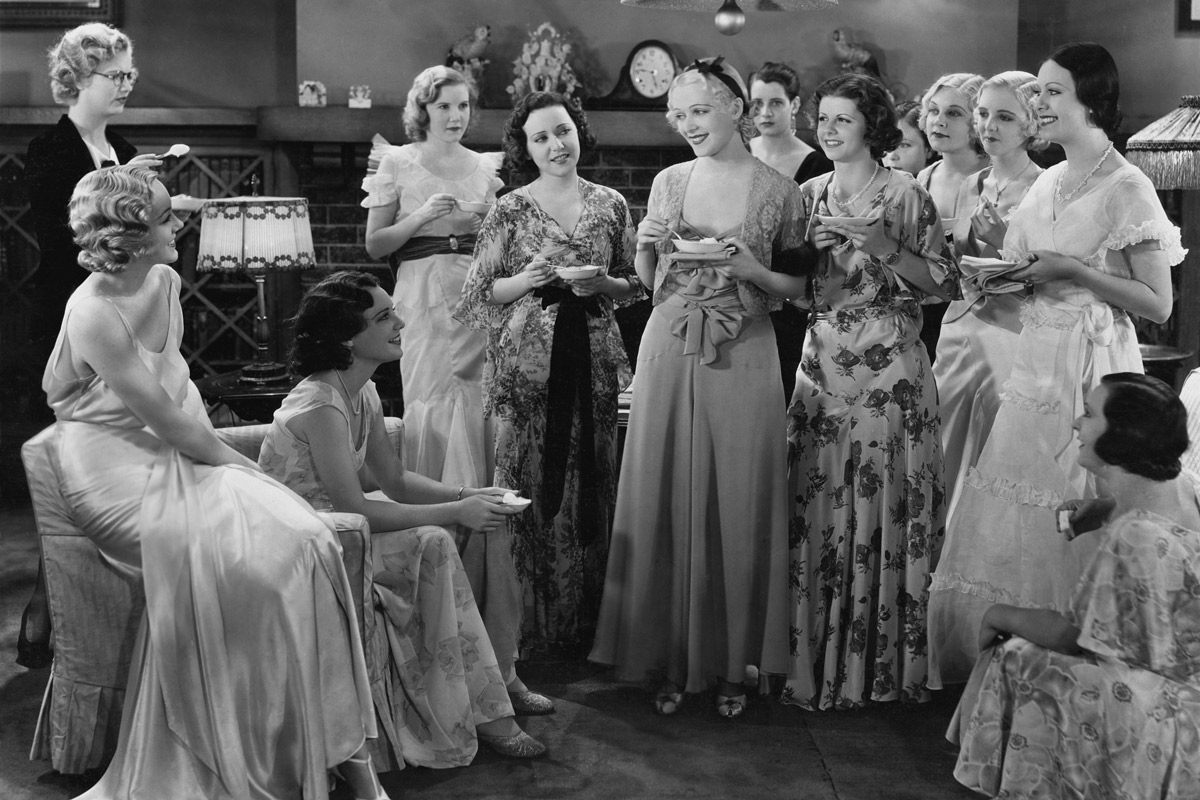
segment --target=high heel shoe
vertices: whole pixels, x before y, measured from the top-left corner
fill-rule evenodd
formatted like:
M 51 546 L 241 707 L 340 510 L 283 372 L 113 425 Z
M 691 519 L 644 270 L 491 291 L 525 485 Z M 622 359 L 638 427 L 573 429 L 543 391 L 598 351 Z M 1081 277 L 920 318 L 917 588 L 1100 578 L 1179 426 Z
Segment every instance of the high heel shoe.
M 662 686 L 656 694 L 655 699 L 655 710 L 657 714 L 665 716 L 672 715 L 676 713 L 682 704 L 683 698 L 683 694 L 677 685 L 668 682 Z
M 49 666 L 53 660 L 53 653 L 49 637 L 43 641 L 32 641 L 27 638 L 26 630 L 30 610 L 28 605 L 22 614 L 17 646 L 17 656 L 15 660 L 17 664 L 28 669 L 40 669 Z
M 545 745 L 523 731 L 511 736 L 495 735 L 490 735 L 477 731 L 478 738 L 498 754 L 515 758 L 535 758 L 544 755 L 547 751 Z
M 368 798 L 362 798 L 355 795 L 355 800 L 390 800 L 389 796 L 383 789 L 374 768 L 369 754 L 364 758 L 358 758 L 351 756 L 347 758 L 347 762 L 359 766 L 365 766 L 372 781 L 372 790 L 375 796 Z M 354 792 L 353 784 L 339 768 L 338 773 L 351 787 Z
M 740 716 L 744 713 L 747 701 L 747 697 L 745 693 L 737 695 L 728 695 L 718 694 L 718 701 L 716 709 L 719 716 L 728 719 L 732 719 Z
M 555 706 L 549 698 L 541 694 L 528 690 L 522 691 L 509 691 L 508 695 L 516 716 L 550 715 L 555 713 Z

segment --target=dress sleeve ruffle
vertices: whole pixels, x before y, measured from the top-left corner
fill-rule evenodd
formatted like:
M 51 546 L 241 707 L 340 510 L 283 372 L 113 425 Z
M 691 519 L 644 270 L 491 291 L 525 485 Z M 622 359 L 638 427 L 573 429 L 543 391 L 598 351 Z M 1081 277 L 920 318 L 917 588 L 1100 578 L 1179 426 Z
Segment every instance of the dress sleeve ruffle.
M 1174 266 L 1182 262 L 1189 251 L 1182 247 L 1181 233 L 1178 227 L 1165 220 L 1148 220 L 1138 224 L 1133 224 L 1112 232 L 1103 244 L 1104 249 L 1116 251 L 1132 245 L 1151 240 L 1158 242 L 1162 251 L 1166 254 L 1170 265 Z
M 481 170 L 488 174 L 488 182 L 487 201 L 491 202 L 495 195 L 504 185 L 504 181 L 500 178 L 499 173 L 504 161 L 504 153 L 497 151 L 480 153 Z
M 952 299 L 958 299 L 961 295 L 958 263 L 943 231 L 939 213 L 929 194 L 915 179 L 906 180 L 894 196 L 888 198 L 885 213 L 891 218 L 892 226 L 891 234 L 897 238 L 903 247 L 924 260 L 932 280 Z M 896 280 L 908 288 L 924 303 L 943 303 L 944 299 L 927 293 L 896 274 Z
M 1200 535 L 1144 512 L 1132 512 L 1115 520 L 1104 533 L 1102 543 L 1077 586 L 1073 607 L 1074 617 L 1081 631 L 1078 642 L 1081 647 L 1099 655 L 1116 658 L 1164 676 L 1200 687 Z
M 368 169 L 360 187 L 368 195 L 360 204 L 364 209 L 389 205 L 398 202 L 397 177 L 402 161 L 407 160 L 407 156 L 403 151 L 403 147 L 389 144 L 379 133 L 372 138 L 372 147 L 368 157 Z

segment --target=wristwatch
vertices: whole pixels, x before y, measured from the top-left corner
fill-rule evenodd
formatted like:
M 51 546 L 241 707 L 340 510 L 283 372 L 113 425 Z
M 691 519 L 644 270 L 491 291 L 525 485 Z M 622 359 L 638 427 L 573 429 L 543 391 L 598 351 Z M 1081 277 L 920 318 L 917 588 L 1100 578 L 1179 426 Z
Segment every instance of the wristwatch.
M 882 262 L 885 266 L 891 268 L 896 266 L 900 262 L 903 246 L 898 240 L 896 251 L 883 257 Z

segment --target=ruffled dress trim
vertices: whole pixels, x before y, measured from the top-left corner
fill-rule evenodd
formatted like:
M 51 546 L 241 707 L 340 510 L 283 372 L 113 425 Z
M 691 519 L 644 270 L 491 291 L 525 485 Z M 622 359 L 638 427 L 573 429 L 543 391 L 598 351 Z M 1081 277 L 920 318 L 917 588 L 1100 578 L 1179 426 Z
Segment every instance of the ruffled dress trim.
M 965 484 L 985 493 L 1014 504 L 1039 506 L 1055 510 L 1064 500 L 1062 493 L 1051 490 L 1040 489 L 1027 482 L 1014 482 L 999 476 L 991 478 L 984 476 L 976 467 L 971 467 L 965 480 Z
M 1169 260 L 1170 265 L 1174 266 L 1182 262 L 1189 251 L 1182 247 L 1181 232 L 1177 226 L 1160 220 L 1148 220 L 1140 224 L 1129 226 L 1110 234 L 1103 244 L 1103 249 L 1117 251 L 1131 245 L 1147 241 L 1157 241 Z
M 1012 381 L 1006 381 L 1002 390 L 998 395 L 1000 400 L 1005 403 L 1024 411 L 1045 416 L 1059 415 L 1062 404 L 1060 400 L 1050 401 L 1040 401 L 1022 394 L 1011 387 Z
M 412 145 L 392 145 L 380 134 L 376 134 L 371 141 L 372 146 L 368 156 L 368 169 L 360 188 L 368 195 L 359 205 L 367 209 L 397 203 L 399 198 L 393 176 L 379 175 L 379 168 L 384 158 L 389 155 L 394 156 L 402 167 L 421 166 L 413 155 Z M 498 175 L 503 159 L 503 153 L 499 152 L 475 153 L 480 158 L 475 172 L 483 172 L 487 177 L 499 180 Z

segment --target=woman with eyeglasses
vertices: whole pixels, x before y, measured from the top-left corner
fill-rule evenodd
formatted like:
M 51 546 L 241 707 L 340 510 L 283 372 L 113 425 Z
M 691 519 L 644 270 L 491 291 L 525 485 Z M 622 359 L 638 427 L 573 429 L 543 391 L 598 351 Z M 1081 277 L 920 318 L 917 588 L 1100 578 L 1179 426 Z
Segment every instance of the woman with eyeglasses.
M 136 161 L 144 166 L 157 166 L 160 162 L 152 155 L 135 158 L 137 148 L 107 128 L 110 119 L 122 113 L 138 76 L 133 64 L 133 44 L 127 35 L 115 28 L 95 21 L 67 31 L 48 52 L 51 88 L 55 102 L 68 107 L 55 128 L 32 139 L 27 149 L 25 172 L 32 221 L 41 255 L 35 278 L 35 312 L 31 318 L 34 358 L 40 362 L 49 356 L 67 299 L 88 273 L 77 265 L 79 251 L 68 225 L 68 208 L 72 190 L 84 175 L 100 167 Z M 48 666 L 52 658 L 49 612 L 40 568 L 34 594 L 22 616 L 16 663 L 31 669 Z

